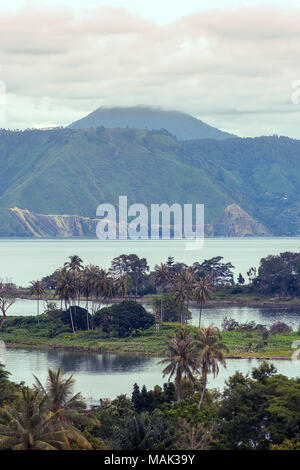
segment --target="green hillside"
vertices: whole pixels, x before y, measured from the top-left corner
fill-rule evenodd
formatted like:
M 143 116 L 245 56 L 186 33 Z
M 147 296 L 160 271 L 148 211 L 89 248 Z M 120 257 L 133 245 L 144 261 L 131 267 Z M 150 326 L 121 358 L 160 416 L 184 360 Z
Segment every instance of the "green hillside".
M 262 223 L 273 233 L 279 235 L 295 235 L 300 233 L 300 141 L 283 137 L 272 136 L 274 137 L 247 138 L 232 139 L 221 142 L 211 141 L 201 141 L 187 142 L 183 144 L 184 152 L 190 156 L 189 164 L 204 169 L 211 179 L 218 182 L 218 187 L 222 190 L 254 218 Z
M 204 140 L 180 142 L 166 131 L 153 131 L 126 129 L 106 129 L 102 128 L 81 130 L 59 128 L 45 131 L 31 130 L 22 132 L 0 131 L 0 138 L 0 235 L 19 235 L 18 222 L 4 209 L 16 206 L 43 214 L 75 214 L 83 216 L 95 217 L 96 209 L 100 203 L 107 202 L 117 205 L 119 195 L 127 195 L 129 203 L 138 202 L 148 205 L 152 203 L 205 203 L 206 224 L 219 220 L 228 204 L 236 203 L 256 220 L 265 225 L 273 235 L 294 235 L 300 232 L 300 141 L 274 137 L 251 139 Z

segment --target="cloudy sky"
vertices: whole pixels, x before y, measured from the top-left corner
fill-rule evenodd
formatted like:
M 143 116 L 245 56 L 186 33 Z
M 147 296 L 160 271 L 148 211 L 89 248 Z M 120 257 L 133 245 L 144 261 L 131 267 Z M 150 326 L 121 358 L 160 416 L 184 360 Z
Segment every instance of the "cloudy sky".
M 277 134 L 300 138 L 300 92 L 300 2 L 285 0 L 225 0 L 53 0 L 0 0 L 0 127 L 12 128 L 43 127 L 57 125 L 65 125 L 87 114 L 99 106 L 155 105 L 187 112 L 218 128 L 244 136 L 251 136 Z

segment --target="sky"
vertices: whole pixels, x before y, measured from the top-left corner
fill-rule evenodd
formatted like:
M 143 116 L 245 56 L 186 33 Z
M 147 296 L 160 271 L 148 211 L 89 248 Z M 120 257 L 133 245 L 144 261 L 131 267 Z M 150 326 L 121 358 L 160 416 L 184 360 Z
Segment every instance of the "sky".
M 0 0 L 0 127 L 15 129 L 67 125 L 99 107 L 149 105 L 186 112 L 218 128 L 241 136 L 282 135 L 300 139 L 300 2 L 288 0 L 150 0 L 92 0 Z

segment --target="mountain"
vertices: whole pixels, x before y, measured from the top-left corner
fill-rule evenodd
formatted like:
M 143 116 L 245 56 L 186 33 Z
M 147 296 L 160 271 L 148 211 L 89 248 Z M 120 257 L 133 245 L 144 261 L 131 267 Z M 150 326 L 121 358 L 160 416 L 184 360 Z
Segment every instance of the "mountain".
M 259 223 L 236 204 L 231 204 L 225 208 L 224 212 L 220 220 L 215 224 L 214 223 L 213 232 L 214 236 L 237 237 L 262 236 L 271 236 L 270 232 L 261 224 Z
M 221 140 L 234 137 L 233 135 L 219 130 L 186 113 L 175 111 L 168 111 L 157 108 L 142 106 L 137 107 L 119 108 L 99 108 L 85 117 L 71 124 L 69 127 L 73 129 L 82 129 L 102 127 L 109 128 L 128 128 L 154 130 L 165 129 L 173 135 L 179 140 L 204 139 L 214 139 Z
M 0 236 L 89 236 L 94 232 L 96 209 L 100 203 L 110 203 L 117 207 L 119 195 L 128 195 L 128 204 L 143 203 L 149 208 L 151 204 L 174 203 L 205 203 L 206 232 L 211 236 L 249 236 L 264 235 L 291 236 L 300 235 L 300 141 L 281 137 L 264 137 L 251 139 L 199 140 L 180 142 L 165 130 L 109 129 L 101 128 L 80 130 L 68 128 L 46 130 L 0 131 Z

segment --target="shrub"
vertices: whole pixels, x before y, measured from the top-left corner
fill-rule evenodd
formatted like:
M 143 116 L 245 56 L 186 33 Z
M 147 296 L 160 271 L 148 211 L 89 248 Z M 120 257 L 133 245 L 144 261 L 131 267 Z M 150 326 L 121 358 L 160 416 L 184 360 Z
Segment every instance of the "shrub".
M 92 320 L 93 326 L 97 328 L 101 327 L 103 332 L 106 333 L 107 337 L 110 337 L 110 335 L 112 327 L 112 320 L 113 318 L 109 307 L 104 307 L 96 312 L 93 317 Z
M 152 326 L 155 321 L 154 316 L 146 311 L 143 306 L 133 301 L 126 300 L 118 304 L 115 304 L 109 307 L 105 307 L 96 313 L 93 319 L 94 324 L 101 327 L 106 333 L 112 331 L 119 337 L 131 336 L 139 330 L 143 330 Z
M 255 321 L 247 321 L 246 323 L 242 324 L 239 325 L 239 330 L 242 331 L 253 331 L 257 329 L 257 325 L 256 325 Z
M 270 326 L 270 334 L 285 333 L 290 333 L 292 330 L 292 328 L 283 322 L 281 322 L 279 321 Z
M 60 317 L 63 323 L 68 325 L 71 327 L 71 323 L 70 312 L 71 310 L 75 330 L 86 330 L 87 328 L 87 316 L 90 323 L 91 319 L 91 315 L 87 312 L 87 310 L 81 307 L 77 306 L 71 306 L 66 310 L 61 312 Z
M 231 294 L 236 295 L 244 292 L 244 289 L 240 286 L 235 286 L 231 288 Z
M 221 325 L 223 331 L 233 331 L 239 328 L 239 324 L 237 321 L 230 317 L 225 317 L 223 320 L 222 325 L 222 327 Z
M 62 321 L 60 320 L 55 322 L 53 321 L 49 322 L 49 327 L 48 327 L 46 336 L 49 338 L 53 338 L 58 335 L 65 331 L 66 331 L 66 329 Z

